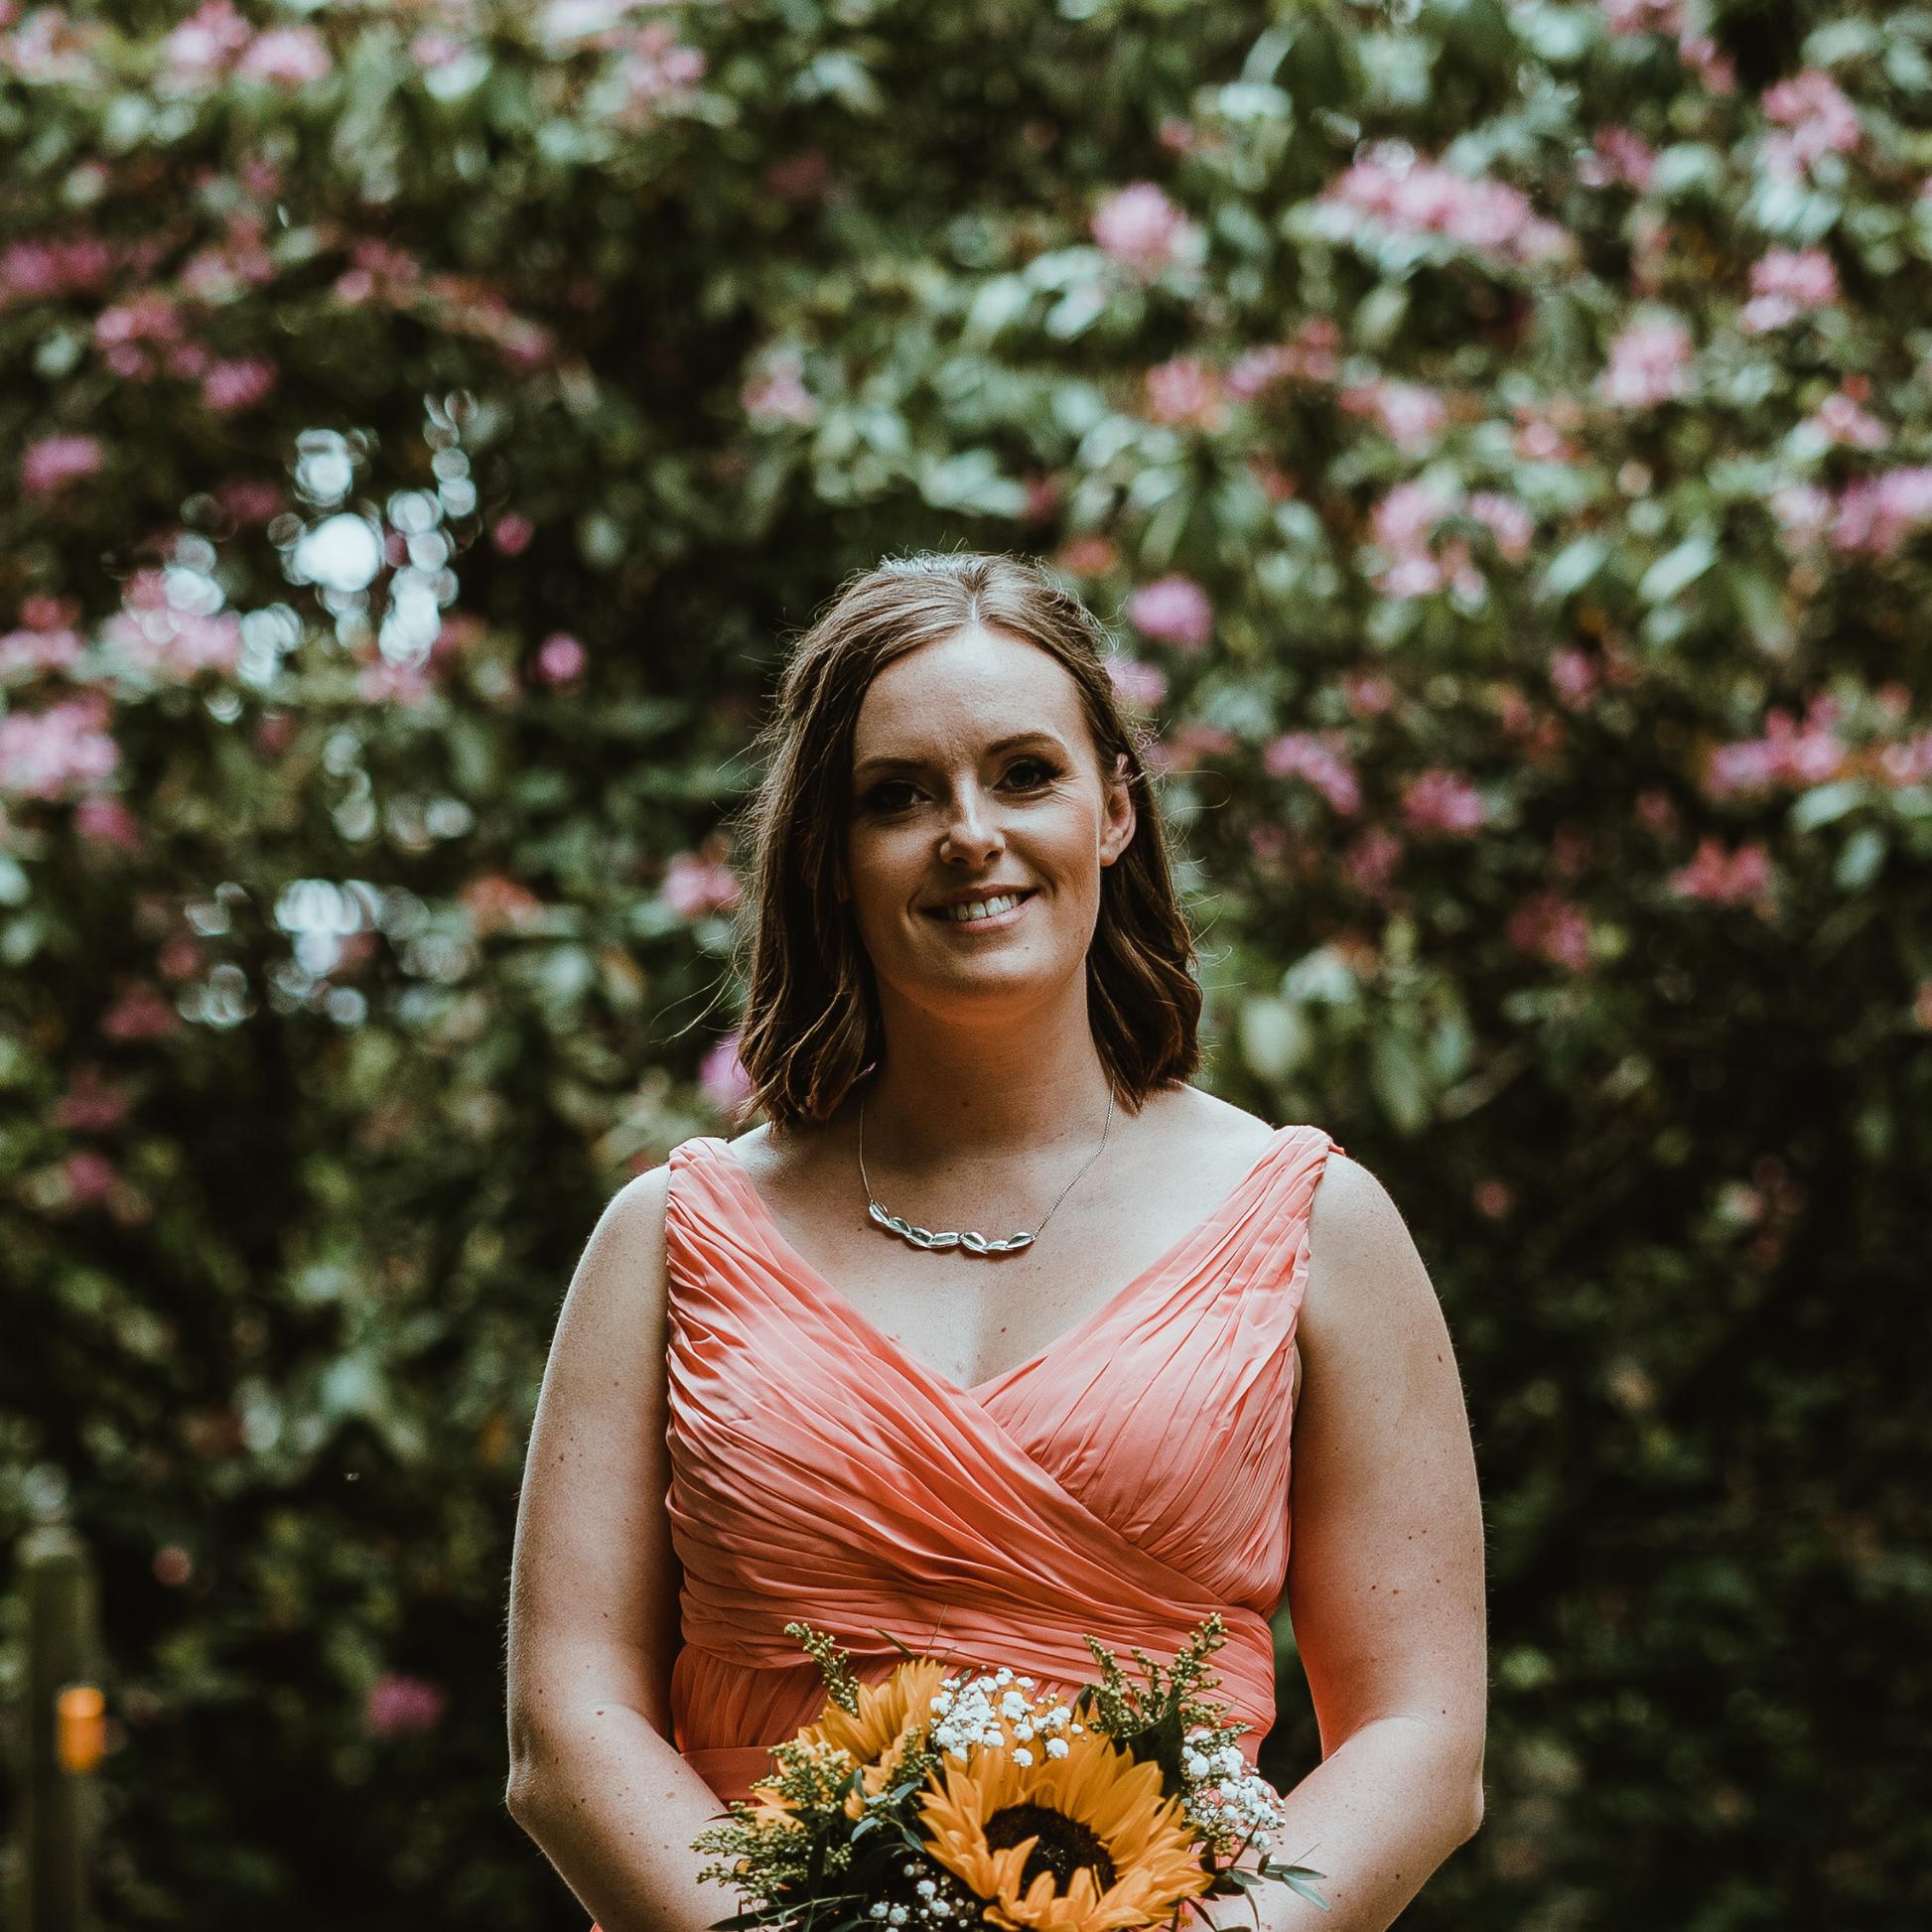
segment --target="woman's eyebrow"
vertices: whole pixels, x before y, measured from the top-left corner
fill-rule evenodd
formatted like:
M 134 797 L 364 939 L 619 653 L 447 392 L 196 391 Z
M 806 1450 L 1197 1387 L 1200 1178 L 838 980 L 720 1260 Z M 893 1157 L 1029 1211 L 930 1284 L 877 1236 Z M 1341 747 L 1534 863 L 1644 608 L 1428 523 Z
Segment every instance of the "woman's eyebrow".
M 1040 746 L 1064 753 L 1062 742 L 1051 730 L 1033 729 L 1005 737 L 988 745 L 982 756 L 997 756 L 1022 747 Z M 876 755 L 860 759 L 854 766 L 855 777 L 865 773 L 925 768 L 933 761 L 928 758 Z

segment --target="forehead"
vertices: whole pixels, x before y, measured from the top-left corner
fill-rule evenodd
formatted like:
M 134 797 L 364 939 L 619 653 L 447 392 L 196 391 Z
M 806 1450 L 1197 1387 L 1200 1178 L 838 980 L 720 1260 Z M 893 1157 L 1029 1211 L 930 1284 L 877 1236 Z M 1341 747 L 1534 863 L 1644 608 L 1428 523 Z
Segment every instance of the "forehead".
M 1044 649 L 1013 633 L 978 626 L 908 652 L 886 666 L 869 687 L 856 722 L 854 760 L 964 749 L 1030 732 L 1049 731 L 1074 751 L 1090 749 L 1080 691 L 1068 671 Z

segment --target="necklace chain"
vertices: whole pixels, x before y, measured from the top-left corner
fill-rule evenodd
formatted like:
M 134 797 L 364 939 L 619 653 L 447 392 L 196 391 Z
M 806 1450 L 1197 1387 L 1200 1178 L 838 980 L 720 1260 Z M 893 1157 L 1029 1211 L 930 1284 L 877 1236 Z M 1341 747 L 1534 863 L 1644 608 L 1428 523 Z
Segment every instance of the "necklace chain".
M 1110 1085 L 1108 1107 L 1098 1147 L 1054 1200 L 1036 1229 L 1030 1232 L 1023 1230 L 1003 1239 L 991 1239 L 973 1230 L 935 1232 L 913 1224 L 885 1210 L 873 1195 L 864 1160 L 865 1098 L 861 1096 L 858 1129 L 858 1165 L 867 1198 L 869 1218 L 879 1227 L 925 1251 L 945 1251 L 957 1248 L 974 1255 L 986 1256 L 1016 1253 L 1030 1247 L 1041 1236 L 1060 1204 L 1097 1162 L 1105 1148 L 1114 1115 L 1115 1097 Z

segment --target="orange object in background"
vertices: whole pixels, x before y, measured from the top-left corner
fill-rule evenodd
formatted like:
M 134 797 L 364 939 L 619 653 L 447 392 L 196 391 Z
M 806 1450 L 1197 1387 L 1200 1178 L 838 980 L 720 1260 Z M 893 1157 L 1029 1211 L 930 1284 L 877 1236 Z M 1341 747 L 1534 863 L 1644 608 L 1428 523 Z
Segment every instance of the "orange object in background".
M 56 1699 L 58 1758 L 69 1774 L 80 1775 L 93 1771 L 106 1751 L 106 1730 L 103 1693 L 92 1685 L 74 1685 L 61 1691 Z

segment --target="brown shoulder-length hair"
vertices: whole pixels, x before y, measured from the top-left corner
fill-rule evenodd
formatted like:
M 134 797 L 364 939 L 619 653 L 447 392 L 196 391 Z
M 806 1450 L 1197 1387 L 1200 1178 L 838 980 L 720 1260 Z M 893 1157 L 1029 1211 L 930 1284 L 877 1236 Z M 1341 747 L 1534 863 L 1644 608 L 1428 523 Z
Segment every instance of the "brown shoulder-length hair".
M 976 625 L 1011 632 L 1050 654 L 1074 681 L 1104 775 L 1123 758 L 1138 821 L 1128 848 L 1103 874 L 1098 919 L 1087 957 L 1088 1011 L 1096 1047 L 1121 1102 L 1136 1110 L 1155 1089 L 1186 1078 L 1198 1066 L 1199 994 L 1190 935 L 1176 899 L 1155 800 L 1136 738 L 1121 716 L 1102 654 L 1103 633 L 1081 602 L 1036 568 L 998 555 L 928 554 L 888 562 L 852 580 L 798 644 L 780 684 L 775 715 L 765 735 L 766 770 L 750 814 L 756 853 L 757 925 L 740 1054 L 759 1104 L 778 1126 L 828 1119 L 885 1045 L 874 977 L 850 907 L 839 897 L 856 724 L 868 688 L 886 664 Z

